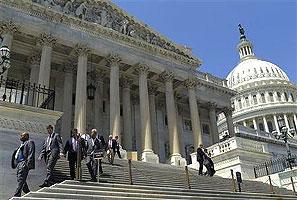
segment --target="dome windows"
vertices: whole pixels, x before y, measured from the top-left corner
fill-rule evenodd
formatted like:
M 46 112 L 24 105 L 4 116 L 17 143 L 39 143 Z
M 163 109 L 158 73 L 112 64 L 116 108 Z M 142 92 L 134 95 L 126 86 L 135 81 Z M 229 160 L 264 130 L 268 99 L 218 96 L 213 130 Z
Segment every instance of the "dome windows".
M 274 102 L 273 93 L 271 92 L 269 92 L 269 100 L 270 102 Z
M 261 103 L 266 103 L 265 94 L 263 93 L 261 93 Z
M 255 95 L 253 95 L 253 101 L 254 105 L 258 104 L 257 96 Z
M 277 96 L 279 103 L 281 100 L 281 96 L 280 92 L 277 92 Z

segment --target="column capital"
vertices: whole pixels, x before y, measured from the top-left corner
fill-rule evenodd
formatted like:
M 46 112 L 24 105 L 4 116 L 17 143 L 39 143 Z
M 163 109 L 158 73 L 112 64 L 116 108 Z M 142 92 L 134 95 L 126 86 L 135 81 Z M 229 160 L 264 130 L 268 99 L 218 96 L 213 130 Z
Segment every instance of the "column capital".
M 0 34 L 11 33 L 9 34 L 14 34 L 14 33 L 19 31 L 19 26 L 18 26 L 12 21 L 1 21 L 0 24 Z
M 73 50 L 73 52 L 75 55 L 82 56 L 87 56 L 91 51 L 91 49 L 85 44 L 78 43 L 80 44 L 76 44 Z
M 130 88 L 133 84 L 133 80 L 130 78 L 126 76 L 124 76 L 123 78 L 122 76 L 121 82 L 121 86 L 124 88 Z
M 160 76 L 161 80 L 164 82 L 171 82 L 174 78 L 174 73 L 171 71 L 165 71 L 161 73 Z
M 121 59 L 118 54 L 113 53 L 109 55 L 106 57 L 107 64 L 108 63 L 110 65 L 115 64 L 119 64 L 121 61 Z
M 74 64 L 71 62 L 65 62 L 64 64 L 63 71 L 66 73 L 71 73 L 71 75 L 74 71 L 75 73 L 75 68 L 76 68 Z
M 31 64 L 39 64 L 41 59 L 40 53 L 41 52 L 37 51 L 34 50 L 28 57 L 27 62 Z
M 188 89 L 195 89 L 195 88 L 197 85 L 197 80 L 193 79 L 194 78 L 189 78 L 190 79 L 186 79 L 184 82 L 184 86 Z
M 210 110 L 215 110 L 217 108 L 217 104 L 213 102 L 208 102 L 207 104 Z
M 149 95 L 155 95 L 157 91 L 158 87 L 156 85 L 150 84 L 149 83 L 148 91 Z
M 56 40 L 57 41 L 55 37 L 54 38 L 51 34 L 43 33 L 41 34 L 40 35 L 40 36 L 38 40 L 38 43 L 43 46 L 48 46 L 52 47 L 56 44 Z
M 226 107 L 222 109 L 224 110 L 223 111 L 226 116 L 232 116 L 232 111 L 233 113 L 234 109 L 230 107 Z
M 135 71 L 139 73 L 140 74 L 148 74 L 150 66 L 147 64 L 143 63 L 139 63 L 135 65 Z

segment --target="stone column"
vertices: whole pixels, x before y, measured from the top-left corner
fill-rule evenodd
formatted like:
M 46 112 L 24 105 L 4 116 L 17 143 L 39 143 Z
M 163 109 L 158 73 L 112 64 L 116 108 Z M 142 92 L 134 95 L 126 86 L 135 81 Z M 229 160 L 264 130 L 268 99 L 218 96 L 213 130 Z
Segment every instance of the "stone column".
M 123 134 L 123 138 L 122 142 L 123 146 L 126 150 L 131 151 L 133 150 L 133 134 L 132 123 L 131 104 L 131 97 L 130 88 L 133 83 L 134 82 L 130 79 L 126 77 L 124 77 L 122 81 L 123 105 L 123 122 L 124 126 L 123 127 L 124 129 Z
M 270 133 L 269 132 L 269 129 L 267 123 L 266 117 L 264 116 L 263 115 L 263 120 L 265 131 L 266 132 Z
M 6 22 L 2 22 L 0 26 L 0 32 L 2 39 L 3 37 L 2 46 L 7 46 L 12 52 L 12 48 L 13 34 L 18 31 L 19 28 L 18 28 L 14 22 L 10 21 Z M 8 69 L 3 75 L 2 73 L 3 78 L 6 79 L 8 74 Z
M 117 54 L 111 54 L 107 59 L 108 64 L 110 67 L 110 131 L 113 136 L 113 137 L 118 136 L 121 138 L 120 131 L 120 108 L 119 79 L 119 65 L 121 60 Z
M 243 126 L 247 127 L 247 124 L 245 120 L 243 120 Z
M 171 153 L 170 159 L 170 163 L 173 165 L 181 165 L 182 158 L 180 153 L 179 138 L 178 127 L 177 123 L 175 103 L 173 87 L 173 74 L 172 72 L 164 71 L 160 76 L 163 81 L 164 81 L 165 85 L 166 106 L 168 125 L 169 135 L 170 155 Z
M 52 50 L 54 43 L 55 45 L 56 39 L 51 35 L 47 34 L 43 33 L 45 34 L 41 34 L 39 41 L 39 42 L 42 46 L 41 58 L 40 63 L 39 75 L 38 80 L 38 84 L 39 84 L 43 87 L 44 85 L 47 89 L 49 87 L 50 77 L 51 64 Z
M 102 135 L 103 129 L 103 90 L 103 82 L 105 75 L 102 70 L 97 70 L 95 74 L 95 87 L 96 87 L 94 99 L 94 126 L 97 130 L 100 135 Z
M 153 150 L 152 149 L 152 135 L 151 131 L 150 112 L 149 103 L 148 92 L 147 79 L 147 75 L 150 67 L 145 64 L 138 64 L 136 68 L 136 70 L 139 74 L 139 87 L 140 109 L 141 131 L 142 141 L 142 145 L 143 149 L 142 156 L 142 161 L 147 162 L 149 162 L 158 163 L 159 161 L 158 155 L 154 154 Z
M 63 113 L 62 120 L 61 135 L 64 139 L 65 142 L 70 136 L 71 127 L 72 117 L 72 102 L 73 82 L 73 77 L 74 67 L 72 63 L 65 63 L 64 72 L 64 84 L 63 91 Z
M 87 86 L 87 70 L 88 54 L 91 50 L 85 45 L 80 44 L 76 45 L 75 50 L 76 55 L 78 55 L 77 73 L 76 82 L 76 88 L 75 107 L 75 111 L 74 128 L 78 128 L 78 132 L 82 134 L 86 132 L 86 110 L 87 90 L 86 92 Z
M 40 56 L 35 50 L 28 58 L 28 62 L 30 65 L 30 85 L 33 86 L 37 86 L 39 72 Z M 35 90 L 31 89 L 27 95 L 26 104 L 30 106 L 36 106 L 36 95 L 33 91 Z
M 196 88 L 197 82 L 193 79 L 187 79 L 184 84 L 186 87 L 188 91 L 189 99 L 189 103 L 191 118 L 192 129 L 194 142 L 193 143 L 196 150 L 200 144 L 203 144 L 201 130 L 200 120 L 198 108 L 197 103 L 196 92 Z
M 295 130 L 297 130 L 297 118 L 296 114 L 293 114 L 293 119 L 295 126 Z
M 277 116 L 275 115 L 273 115 L 275 127 L 276 127 L 276 130 L 279 134 L 280 131 L 277 119 Z
M 284 116 L 285 124 L 289 131 L 290 127 L 289 122 L 288 123 L 288 118 L 286 114 L 284 114 Z
M 209 106 L 210 125 L 211 127 L 211 134 L 212 144 L 215 144 L 219 142 L 219 135 L 218 131 L 217 120 L 216 109 L 217 107 L 215 103 L 210 103 Z
M 156 106 L 155 97 L 157 89 L 157 87 L 156 87 L 151 84 L 149 87 L 148 91 L 149 95 L 149 101 L 150 115 L 151 129 L 152 135 L 153 151 L 157 154 L 159 155 L 159 140 L 157 122 Z
M 228 129 L 229 133 L 229 134 L 231 137 L 235 136 L 234 127 L 232 116 L 232 110 L 233 112 L 232 108 L 226 108 L 225 107 L 224 112 L 226 119 Z
M 255 130 L 258 130 L 257 125 L 256 118 L 251 119 L 253 120 L 253 125 Z

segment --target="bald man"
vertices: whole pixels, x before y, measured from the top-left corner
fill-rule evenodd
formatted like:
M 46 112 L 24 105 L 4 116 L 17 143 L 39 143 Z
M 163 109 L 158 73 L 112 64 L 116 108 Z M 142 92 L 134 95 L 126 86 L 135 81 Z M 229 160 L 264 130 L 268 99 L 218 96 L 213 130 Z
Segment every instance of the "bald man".
M 14 196 L 19 197 L 21 196 L 22 190 L 25 194 L 26 193 L 30 192 L 26 180 L 30 169 L 35 169 L 35 145 L 33 141 L 29 139 L 29 134 L 26 132 L 24 132 L 20 134 L 21 145 L 14 151 L 12 159 L 12 167 L 17 169 L 17 181 L 18 183 L 16 191 L 14 195 Z

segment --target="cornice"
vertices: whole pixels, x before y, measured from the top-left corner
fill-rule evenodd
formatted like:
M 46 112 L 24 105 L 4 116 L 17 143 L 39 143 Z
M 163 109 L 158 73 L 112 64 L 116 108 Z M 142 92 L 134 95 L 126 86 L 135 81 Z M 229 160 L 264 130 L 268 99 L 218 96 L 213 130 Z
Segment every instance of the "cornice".
M 9 7 L 16 8 L 32 16 L 33 16 L 56 23 L 61 23 L 67 25 L 72 28 L 76 28 L 80 30 L 96 36 L 104 37 L 136 48 L 145 50 L 146 52 L 160 56 L 164 58 L 174 59 L 177 62 L 189 65 L 194 69 L 201 65 L 201 61 L 196 58 L 189 57 L 189 53 L 185 56 L 180 54 L 185 54 L 183 50 L 182 50 L 170 41 L 158 35 L 147 27 L 135 21 L 135 19 L 129 16 L 119 9 L 114 6 L 111 6 L 112 11 L 123 16 L 140 27 L 145 28 L 148 33 L 153 35 L 154 37 L 161 38 L 165 45 L 170 45 L 174 50 L 167 49 L 148 42 L 142 39 L 138 39 L 133 37 L 129 35 L 126 35 L 121 32 L 100 25 L 100 24 L 80 19 L 80 18 L 57 11 L 52 7 L 48 7 L 35 3 L 30 0 L 0 0 L 0 3 L 9 6 Z M 110 4 L 110 2 L 104 1 L 96 1 L 95 4 L 103 3 Z

